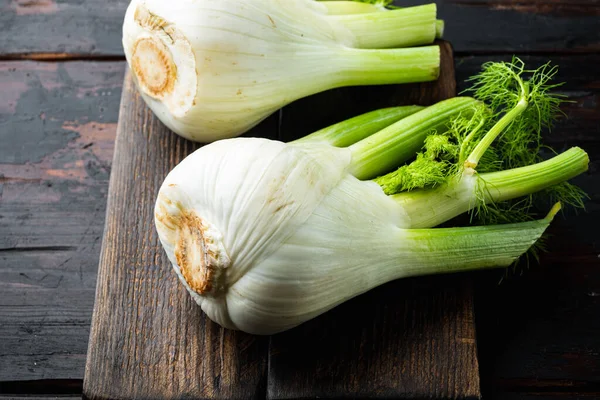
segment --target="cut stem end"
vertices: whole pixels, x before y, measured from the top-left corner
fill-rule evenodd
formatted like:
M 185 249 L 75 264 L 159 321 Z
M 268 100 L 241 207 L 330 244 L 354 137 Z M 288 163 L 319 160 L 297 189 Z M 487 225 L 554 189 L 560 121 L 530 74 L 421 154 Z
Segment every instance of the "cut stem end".
M 180 30 L 159 16 L 153 13 L 142 4 L 138 4 L 133 14 L 135 29 L 139 30 L 134 37 L 138 38 L 132 43 L 124 40 L 126 54 L 130 54 L 128 60 L 137 85 L 141 93 L 162 104 L 176 117 L 180 117 L 186 114 L 193 105 L 197 90 L 198 78 L 196 70 L 195 56 L 190 43 Z
M 156 99 L 162 99 L 173 91 L 175 85 L 177 69 L 173 61 L 171 53 L 168 49 L 161 41 L 151 37 L 145 37 L 140 39 L 134 44 L 131 63 L 132 71 L 136 78 L 139 86 L 146 94 Z

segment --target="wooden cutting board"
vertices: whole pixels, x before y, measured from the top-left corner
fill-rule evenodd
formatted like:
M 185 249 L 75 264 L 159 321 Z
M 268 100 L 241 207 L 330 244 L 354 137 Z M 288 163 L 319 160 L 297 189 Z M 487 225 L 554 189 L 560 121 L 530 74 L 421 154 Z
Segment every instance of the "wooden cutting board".
M 297 328 L 271 337 L 255 336 L 224 329 L 207 319 L 179 282 L 160 245 L 153 223 L 153 206 L 160 184 L 171 169 L 199 146 L 177 136 L 164 127 L 146 106 L 126 72 L 108 200 L 107 217 L 99 266 L 97 289 L 84 381 L 84 397 L 91 399 L 124 399 L 141 398 L 164 399 L 277 399 L 370 397 L 375 398 L 480 398 L 480 391 L 475 336 L 472 285 L 468 274 L 404 279 L 376 288 Z M 439 81 L 423 84 L 352 88 L 333 90 L 298 101 L 272 116 L 246 135 L 267 137 L 287 141 L 357 114 L 382 107 L 403 104 L 428 105 L 457 94 L 451 45 L 441 40 L 442 68 Z

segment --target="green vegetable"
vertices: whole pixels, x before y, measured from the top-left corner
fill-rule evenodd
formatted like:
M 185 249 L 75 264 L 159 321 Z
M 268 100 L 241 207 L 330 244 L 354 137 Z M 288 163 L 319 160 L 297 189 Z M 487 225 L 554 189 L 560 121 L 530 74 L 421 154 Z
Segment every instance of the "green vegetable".
M 383 283 L 403 277 L 507 267 L 537 244 L 562 204 L 582 205 L 582 191 L 565 182 L 587 170 L 588 154 L 576 147 L 543 161 L 540 155 L 542 130 L 550 127 L 562 98 L 552 93 L 551 79 L 557 71 L 547 65 L 529 72 L 517 58 L 510 63 L 488 63 L 473 80 L 472 97 L 456 97 L 428 107 L 398 107 L 372 111 L 324 129 L 290 143 L 258 138 L 238 138 L 218 141 L 198 149 L 169 173 L 161 188 L 156 202 L 155 221 L 160 240 L 183 285 L 211 319 L 226 327 L 257 334 L 271 334 L 287 330 Z M 536 196 L 559 200 L 542 219 L 529 217 L 530 204 Z M 481 225 L 440 229 L 436 226 L 468 211 Z
M 348 0 L 319 0 L 321 4 L 326 6 L 329 15 L 341 15 L 364 14 L 389 11 L 390 10 L 400 9 L 402 8 L 392 5 L 393 0 L 358 0 L 354 1 Z M 444 20 L 435 20 L 436 38 L 442 38 L 444 29 Z

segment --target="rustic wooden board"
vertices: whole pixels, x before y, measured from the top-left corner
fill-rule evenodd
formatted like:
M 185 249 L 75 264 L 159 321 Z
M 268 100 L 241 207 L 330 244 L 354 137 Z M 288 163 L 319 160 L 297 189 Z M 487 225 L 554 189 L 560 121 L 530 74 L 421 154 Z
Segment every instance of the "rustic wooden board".
M 600 4 L 595 0 L 580 1 L 564 0 L 531 0 L 527 1 L 505 0 L 436 0 L 440 17 L 447 21 L 445 39 L 451 42 L 458 53 L 539 52 L 549 53 L 560 52 L 597 52 L 600 48 L 600 30 L 595 29 L 600 11 Z M 95 1 L 91 0 L 6 0 L 0 4 L 0 24 L 3 28 L 3 34 L 0 38 L 0 53 L 5 57 L 67 58 L 72 57 L 113 57 L 122 55 L 121 26 L 128 0 Z M 434 0 L 395 0 L 396 5 L 404 6 L 430 3 Z
M 480 398 L 480 389 L 474 324 L 471 280 L 466 275 L 405 280 L 391 283 L 353 300 L 334 310 L 329 314 L 316 319 L 297 329 L 271 338 L 268 395 L 274 399 L 327 398 L 386 398 L 434 399 Z
M 445 285 L 414 291 L 416 284 L 406 281 L 392 290 L 373 292 L 372 296 L 381 306 L 368 305 L 369 300 L 357 299 L 353 304 L 365 309 L 379 308 L 381 313 L 364 313 L 366 318 L 360 321 L 349 319 L 348 307 L 340 308 L 304 327 L 271 338 L 271 347 L 267 348 L 270 339 L 226 330 L 209 321 L 189 297 L 177 279 L 160 246 L 153 225 L 153 208 L 157 190 L 168 171 L 197 146 L 167 131 L 145 106 L 127 77 L 124 87 L 108 200 L 106 223 L 98 276 L 98 283 L 83 393 L 89 398 L 123 398 L 140 397 L 163 398 L 263 398 L 267 379 L 267 355 L 270 354 L 267 397 L 272 398 L 291 397 L 296 398 L 329 395 L 345 396 L 358 394 L 395 396 L 478 397 L 479 391 L 471 289 L 469 284 Z M 455 87 L 452 51 L 448 43 L 442 43 L 444 72 L 438 82 L 420 85 L 400 86 L 380 96 L 390 98 L 390 105 L 401 101 L 428 104 L 455 95 Z M 306 385 L 293 393 L 288 388 L 298 372 L 317 376 L 317 369 L 299 367 L 298 362 L 351 367 L 339 370 L 330 386 L 310 387 Z M 341 328 L 350 322 L 355 326 L 344 347 L 331 349 L 330 354 L 290 354 L 290 350 L 299 348 L 297 338 L 304 337 L 307 343 L 339 339 Z M 279 126 L 275 115 L 248 135 L 276 137 Z M 373 88 L 355 88 L 355 95 L 359 97 Z M 354 380 L 356 385 L 339 386 L 345 381 Z M 352 97 L 344 96 L 345 104 L 353 104 Z M 291 115 L 299 112 L 298 106 L 291 106 Z M 334 364 L 330 365 L 329 355 L 335 357 Z M 299 105 L 309 113 L 312 107 Z M 379 380 L 371 382 L 376 373 Z M 288 363 L 298 368 L 284 367 Z
M 467 273 L 459 276 L 411 279 L 390 283 L 361 296 L 298 328 L 271 338 L 269 366 L 268 395 L 272 399 L 294 398 L 340 398 L 353 396 L 375 398 L 478 398 L 480 393 L 471 284 Z M 368 110 L 393 104 L 429 104 L 456 95 L 454 64 L 451 46 L 445 43 L 442 47 L 442 74 L 437 82 L 396 87 L 354 89 L 346 88 L 324 93 L 301 100 L 283 110 L 282 131 L 284 140 L 291 140 L 334 122 Z M 338 104 L 335 108 L 326 105 Z

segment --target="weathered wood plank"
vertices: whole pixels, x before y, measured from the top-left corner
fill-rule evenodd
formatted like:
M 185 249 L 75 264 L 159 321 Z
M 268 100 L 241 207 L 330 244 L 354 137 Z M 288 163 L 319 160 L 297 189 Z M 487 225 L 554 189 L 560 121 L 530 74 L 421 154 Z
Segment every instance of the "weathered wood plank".
M 579 1 L 561 0 L 544 1 L 538 0 L 525 2 L 513 0 L 437 0 L 440 17 L 446 20 L 446 39 L 450 41 L 458 53 L 476 52 L 483 53 L 512 52 L 597 52 L 600 48 L 600 32 L 597 28 L 597 19 L 600 14 L 600 3 L 596 0 Z M 89 0 L 6 0 L 0 7 L 0 26 L 4 27 L 0 43 L 0 54 L 14 56 L 43 53 L 49 57 L 122 55 L 121 38 L 121 26 L 128 0 L 113 0 L 101 2 Z M 397 4 L 404 6 L 430 3 L 430 0 L 396 0 Z
M 21 400 L 70 400 L 81 399 L 81 396 L 50 396 L 46 397 L 32 396 L 23 397 L 19 396 L 4 396 L 0 394 L 0 399 Z
M 469 278 L 463 275 L 447 278 L 409 279 L 385 285 L 360 297 L 356 298 L 295 330 L 271 338 L 269 380 L 269 399 L 325 398 L 478 398 L 480 393 L 472 304 L 472 287 Z
M 559 388 L 554 391 L 550 389 L 546 391 L 538 391 L 534 390 L 530 392 L 512 393 L 507 394 L 502 392 L 493 394 L 488 398 L 494 400 L 498 399 L 499 400 L 592 400 L 600 398 L 600 392 L 596 391 L 592 392 L 578 392 L 577 389 L 571 388 Z
M 599 327 L 597 315 L 600 306 L 597 291 L 600 286 L 598 251 L 593 254 L 589 246 L 581 245 L 580 234 L 567 227 L 571 222 L 560 222 L 549 232 L 555 236 L 547 243 L 553 249 L 551 253 L 543 257 L 541 266 L 532 268 L 521 277 L 509 279 L 494 288 L 499 276 L 486 276 L 478 280 L 479 285 L 488 289 L 479 291 L 476 298 L 479 346 L 482 363 L 481 369 L 491 393 L 503 393 L 517 391 L 535 391 L 543 386 L 566 392 L 598 392 L 600 388 L 599 340 L 597 334 Z M 596 224 L 600 221 L 597 210 L 591 217 Z
M 57 53 L 65 53 L 83 55 L 91 55 L 122 54 L 121 35 L 123 19 L 128 0 L 110 0 L 101 2 L 82 0 L 5 0 L 0 7 L 0 24 L 3 28 L 3 34 L 0 40 L 0 54 Z
M 42 379 L 43 380 L 23 381 L 8 381 L 0 382 L 0 399 L 10 398 L 11 399 L 19 399 L 26 396 L 34 396 L 31 398 L 57 398 L 54 396 L 61 396 L 58 398 L 66 398 L 68 399 L 81 398 L 82 380 L 71 379 L 69 380 Z
M 122 80 L 124 63 L 77 63 L 49 64 L 28 62 L 0 63 L 0 86 L 2 93 L 0 104 L 0 232 L 0 381 L 82 378 L 88 339 L 104 215 L 107 188 Z
M 6 399 L 15 400 L 71 400 L 82 399 L 82 397 L 80 396 L 73 396 L 69 395 L 65 396 L 46 396 L 42 397 L 38 396 L 25 396 L 27 397 L 19 396 L 14 396 L 12 395 L 8 396 L 4 396 L 0 393 L 0 399 L 2 400 Z
M 91 399 L 120 398 L 258 398 L 264 396 L 266 377 L 268 339 L 225 329 L 209 320 L 180 283 L 161 246 L 154 225 L 154 205 L 159 188 L 167 174 L 179 161 L 199 147 L 167 130 L 145 105 L 132 83 L 131 76 L 127 75 L 124 86 L 107 207 L 107 217 L 99 265 L 98 282 L 84 382 L 84 396 Z M 277 134 L 278 117 L 273 115 L 247 134 L 275 138 Z
M 567 0 L 544 1 L 540 0 L 529 1 L 503 0 L 437 0 L 439 16 L 445 20 L 445 36 L 455 47 L 456 53 L 481 53 L 485 54 L 505 52 L 534 53 L 538 52 L 549 53 L 594 53 L 600 49 L 600 32 L 591 32 L 597 24 L 600 6 L 596 0 L 574 2 Z M 403 0 L 397 3 L 406 4 Z M 418 2 L 407 2 L 411 4 Z
M 490 386 L 489 394 L 485 397 L 494 400 L 565 400 L 596 399 L 600 398 L 600 384 L 583 380 L 579 380 L 557 379 L 549 380 L 534 378 L 517 378 L 515 379 L 507 379 L 497 380 L 494 384 Z
M 375 398 L 479 398 L 480 392 L 471 284 L 467 275 L 463 274 L 459 277 L 415 279 L 390 283 L 357 298 L 298 328 L 271 338 L 270 351 L 268 397 L 275 399 L 368 397 Z M 336 90 L 301 100 L 283 109 L 282 130 L 285 140 L 291 140 L 311 131 L 363 112 L 395 104 L 416 104 L 427 105 L 455 95 L 456 89 L 452 51 L 448 43 L 442 43 L 442 74 L 437 82 L 404 86 Z M 333 108 L 321 105 L 336 104 Z

